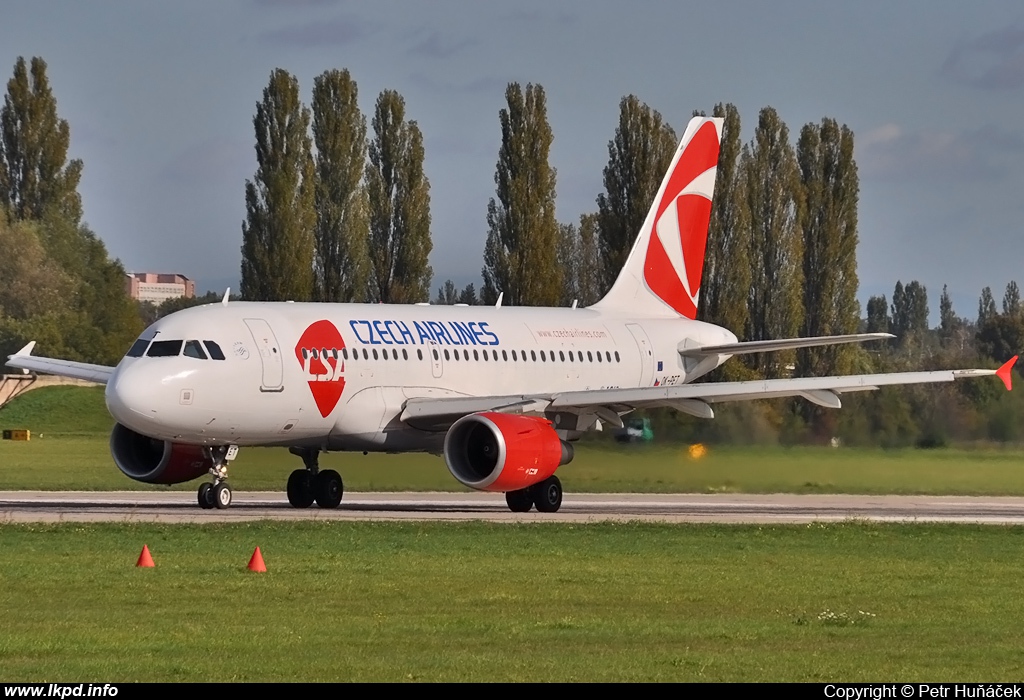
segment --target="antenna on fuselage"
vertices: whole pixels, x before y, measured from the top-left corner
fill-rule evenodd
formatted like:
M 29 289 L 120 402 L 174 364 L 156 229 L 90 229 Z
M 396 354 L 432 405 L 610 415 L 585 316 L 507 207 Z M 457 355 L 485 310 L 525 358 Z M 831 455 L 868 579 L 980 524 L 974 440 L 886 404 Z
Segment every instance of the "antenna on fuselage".
M 503 296 L 503 292 L 500 292 L 495 305 L 495 308 L 500 308 L 502 305 Z
M 229 300 L 230 292 L 230 287 L 227 287 L 223 296 L 222 301 L 221 300 L 222 305 L 227 306 Z

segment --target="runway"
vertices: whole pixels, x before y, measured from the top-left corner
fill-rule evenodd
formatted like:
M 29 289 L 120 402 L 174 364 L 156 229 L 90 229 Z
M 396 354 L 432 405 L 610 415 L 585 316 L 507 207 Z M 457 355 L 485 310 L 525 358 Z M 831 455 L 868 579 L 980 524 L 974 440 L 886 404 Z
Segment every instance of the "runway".
M 227 510 L 201 510 L 193 492 L 74 492 L 0 491 L 0 523 L 107 522 L 174 523 L 244 522 L 257 520 L 418 521 L 479 521 L 517 523 L 627 521 L 745 523 L 803 523 L 854 520 L 888 522 L 941 522 L 1003 524 L 1024 524 L 1024 497 L 805 495 L 775 494 L 566 494 L 559 513 L 510 513 L 501 494 L 477 493 L 346 493 L 340 509 L 292 509 L 284 494 L 269 492 L 235 492 L 233 505 Z

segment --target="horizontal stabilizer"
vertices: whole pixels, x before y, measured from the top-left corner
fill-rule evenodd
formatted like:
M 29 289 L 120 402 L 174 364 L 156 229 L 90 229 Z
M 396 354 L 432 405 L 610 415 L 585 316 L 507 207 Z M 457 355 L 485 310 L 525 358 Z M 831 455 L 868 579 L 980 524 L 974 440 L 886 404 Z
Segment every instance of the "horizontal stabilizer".
M 728 344 L 680 349 L 680 355 L 697 357 L 712 355 L 735 355 L 803 348 L 889 339 L 896 337 L 888 333 L 865 333 L 857 334 L 840 335 L 741 342 Z

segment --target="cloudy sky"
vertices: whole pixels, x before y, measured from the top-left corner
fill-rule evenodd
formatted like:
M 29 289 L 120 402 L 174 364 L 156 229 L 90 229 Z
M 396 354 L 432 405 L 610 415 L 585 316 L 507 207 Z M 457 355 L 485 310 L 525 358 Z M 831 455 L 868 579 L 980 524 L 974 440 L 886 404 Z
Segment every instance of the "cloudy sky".
M 543 85 L 554 138 L 551 160 L 557 171 L 557 217 L 566 223 L 595 208 L 622 95 L 636 94 L 681 131 L 692 111 L 731 101 L 741 110 L 744 141 L 749 140 L 760 108 L 775 107 L 795 135 L 805 123 L 831 116 L 854 130 L 861 178 L 859 263 L 860 297 L 891 293 L 897 278 L 926 284 L 935 320 L 941 286 L 948 283 L 957 313 L 974 318 L 981 287 L 992 286 L 998 301 L 1010 278 L 1024 284 L 1024 9 L 1020 2 L 878 1 L 855 3 L 720 1 L 713 3 L 519 0 L 515 3 L 310 0 L 180 0 L 174 3 L 5 0 L 0 25 L 0 76 L 9 76 L 17 56 L 44 58 L 61 115 L 71 123 L 71 155 L 85 161 L 81 187 L 86 221 L 130 271 L 176 271 L 197 279 L 197 290 L 238 288 L 245 182 L 256 170 L 252 116 L 273 68 L 296 74 L 308 103 L 314 78 L 327 69 L 347 68 L 358 83 L 361 107 L 369 115 L 381 89 L 398 89 L 424 134 L 432 210 L 434 289 L 447 278 L 479 284 L 486 225 L 500 136 L 498 117 L 509 81 Z

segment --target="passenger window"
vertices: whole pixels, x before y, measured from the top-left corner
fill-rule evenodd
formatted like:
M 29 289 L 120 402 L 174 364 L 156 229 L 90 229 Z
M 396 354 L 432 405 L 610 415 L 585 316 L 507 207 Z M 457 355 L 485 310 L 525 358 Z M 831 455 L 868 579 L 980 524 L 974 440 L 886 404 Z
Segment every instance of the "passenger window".
M 151 344 L 146 355 L 152 357 L 171 357 L 180 355 L 182 348 L 183 340 L 169 340 L 167 341 L 156 341 Z
M 211 359 L 216 360 L 226 360 L 225 356 L 218 344 L 210 340 L 204 341 L 204 343 Z
M 382 359 L 386 361 L 388 358 L 388 351 L 385 349 L 381 351 L 382 353 Z M 376 355 L 376 350 L 374 350 L 374 354 Z
M 437 350 L 435 348 L 433 351 L 433 356 L 434 360 L 439 360 L 439 354 Z
M 185 343 L 183 355 L 203 360 L 208 360 L 207 356 L 198 340 L 190 340 Z
M 513 350 L 511 351 L 512 355 L 512 359 L 513 361 L 517 361 L 517 354 L 515 350 Z
M 583 362 L 584 360 L 582 351 L 578 351 L 578 358 L 580 362 Z
M 611 363 L 611 353 L 607 351 L 605 352 L 607 362 Z
M 587 358 L 589 362 L 593 362 L 593 358 L 592 353 L 593 352 L 589 351 L 587 353 Z
M 129 357 L 139 357 L 143 356 L 151 340 L 146 340 L 139 338 L 141 339 L 136 340 L 126 354 Z
M 348 353 L 347 348 L 343 348 L 342 351 L 342 355 L 343 359 L 347 360 L 348 358 Z
M 559 351 L 559 357 L 560 361 L 564 362 L 565 360 L 565 356 L 563 351 Z
M 508 361 L 508 355 L 506 350 L 503 350 L 502 353 L 502 357 L 503 361 Z
M 602 362 L 602 356 L 599 350 L 596 354 L 597 362 Z
M 531 357 L 534 362 L 537 360 L 536 351 L 531 350 L 530 353 Z
M 420 361 L 422 361 L 423 360 L 423 356 L 422 349 L 417 349 L 417 356 Z M 404 354 L 404 349 L 403 352 Z
M 571 350 L 570 352 L 569 350 L 568 355 L 569 361 L 572 362 L 574 361 L 574 356 Z
M 457 349 L 453 351 L 454 360 L 457 361 L 460 359 L 460 354 Z M 447 360 L 447 349 L 445 352 L 446 358 Z
M 369 353 L 367 349 L 363 347 L 362 352 L 363 357 L 364 361 L 369 359 Z
M 541 360 L 542 362 L 546 362 L 546 358 L 545 351 L 541 350 L 540 353 Z
M 373 358 L 374 360 L 378 360 L 379 358 L 378 353 L 376 348 L 375 347 L 372 351 Z
M 615 354 L 615 360 L 618 364 L 620 361 L 620 356 L 618 351 L 615 351 L 614 356 Z
M 444 352 L 445 360 L 449 360 L 450 358 L 450 357 L 448 349 L 445 349 Z
M 403 360 L 407 360 L 409 359 L 407 351 L 404 347 L 402 351 L 403 359 Z
M 398 353 L 397 349 L 392 349 L 392 358 L 395 360 L 399 359 L 398 358 Z
M 467 361 L 469 361 L 469 352 L 468 350 L 464 350 L 464 359 Z M 457 349 L 456 351 L 455 350 L 456 354 L 458 353 Z
M 474 360 L 479 361 L 479 355 L 478 351 L 474 349 L 473 353 L 474 359 Z

